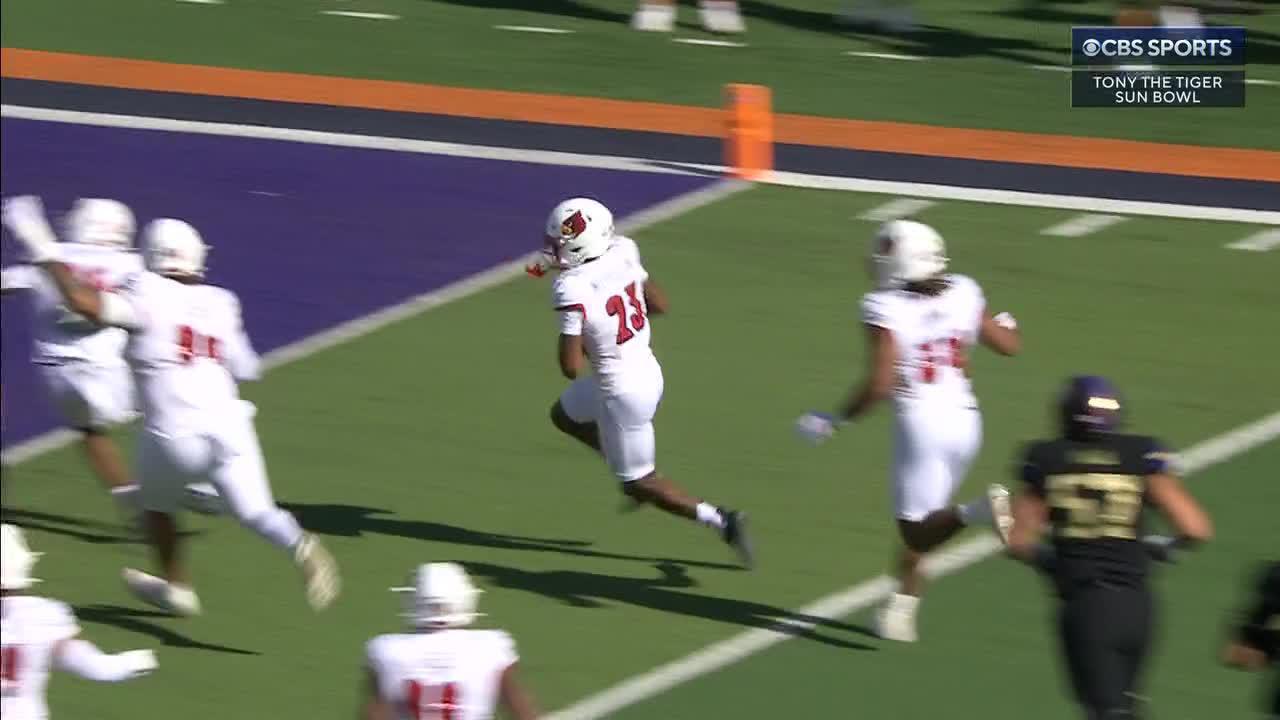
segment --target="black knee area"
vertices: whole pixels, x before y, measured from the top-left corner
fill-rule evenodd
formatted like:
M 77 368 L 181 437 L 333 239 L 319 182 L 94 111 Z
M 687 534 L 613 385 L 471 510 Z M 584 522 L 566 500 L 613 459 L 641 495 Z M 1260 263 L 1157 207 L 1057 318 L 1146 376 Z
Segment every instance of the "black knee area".
M 639 501 L 645 501 L 653 495 L 653 482 L 657 477 L 657 470 L 635 480 L 625 481 L 620 484 L 620 489 L 624 495 Z
M 928 552 L 933 548 L 924 540 L 921 523 L 917 522 L 899 519 L 898 522 L 900 536 L 907 548 L 913 552 L 923 554 Z
M 553 425 L 562 432 L 570 433 L 578 426 L 567 414 L 558 400 L 550 408 L 549 416 Z
M 92 427 L 87 426 L 83 427 L 74 428 L 84 436 L 88 437 L 93 436 L 91 437 L 103 436 L 107 434 L 106 429 L 99 427 Z

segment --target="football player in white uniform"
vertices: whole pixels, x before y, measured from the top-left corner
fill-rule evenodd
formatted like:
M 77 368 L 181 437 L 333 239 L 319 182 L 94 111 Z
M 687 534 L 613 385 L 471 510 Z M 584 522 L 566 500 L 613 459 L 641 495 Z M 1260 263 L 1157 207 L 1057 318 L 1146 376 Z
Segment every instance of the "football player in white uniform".
M 408 587 L 391 588 L 408 595 L 403 616 L 411 628 L 409 632 L 379 635 L 366 644 L 366 689 L 360 720 L 417 720 L 421 719 L 490 720 L 500 704 L 515 720 L 532 720 L 537 717 L 532 700 L 517 678 L 518 658 L 513 640 L 505 631 L 465 628 L 479 616 L 475 611 L 478 591 L 460 565 L 440 562 L 419 565 Z
M 743 513 L 724 509 L 693 497 L 656 470 L 653 420 L 662 397 L 664 381 L 661 367 L 650 347 L 650 316 L 668 312 L 668 298 L 643 267 L 635 241 L 615 233 L 612 214 L 603 204 L 587 198 L 572 198 L 554 207 L 546 222 L 544 262 L 529 269 L 535 275 L 550 267 L 560 271 L 553 284 L 553 306 L 559 317 L 558 359 L 562 375 L 572 381 L 550 410 L 555 427 L 603 455 L 627 496 L 636 504 L 651 503 L 668 512 L 712 527 L 735 549 L 746 566 L 753 560 Z M 588 360 L 594 373 L 583 375 Z
M 20 528 L 4 523 L 0 528 L 0 715 L 6 720 L 45 720 L 50 717 L 46 702 L 46 688 L 51 670 L 57 668 L 90 680 L 105 682 L 119 682 L 143 676 L 157 668 L 157 661 L 152 650 L 137 650 L 108 655 L 90 642 L 79 637 L 80 630 L 70 606 L 57 601 L 26 594 L 27 590 L 39 580 L 31 576 L 31 569 L 40 555 L 29 550 Z
M 179 553 L 181 540 L 174 517 L 188 481 L 212 482 L 238 522 L 290 554 L 304 574 L 308 600 L 316 610 L 328 607 L 339 591 L 337 565 L 315 537 L 304 532 L 291 514 L 275 505 L 253 421 L 255 406 L 239 397 L 237 381 L 257 379 L 261 366 L 244 330 L 237 297 L 231 291 L 203 283 L 207 247 L 191 225 L 171 218 L 153 221 L 146 230 L 146 272 L 136 274 L 108 293 L 80 283 L 61 259 L 61 249 L 46 223 L 37 197 L 8 198 L 4 205 L 5 219 L 30 252 L 32 262 L 45 268 L 72 310 L 98 324 L 125 329 L 129 335 L 126 355 L 140 393 L 144 425 L 138 439 L 139 502 L 145 513 L 145 526 L 161 566 L 161 578 L 129 568 L 124 571 L 125 583 L 143 600 L 179 615 L 198 614 L 200 606 Z
M 878 615 L 879 634 L 887 639 L 916 641 L 916 613 L 923 584 L 920 566 L 923 556 L 959 532 L 965 525 L 991 522 L 1002 535 L 1007 535 L 1008 491 L 1001 485 L 990 485 L 984 498 L 954 507 L 948 504 L 981 446 L 981 418 L 969 375 L 968 352 L 978 342 L 1005 356 L 1018 353 L 1021 343 L 1014 319 L 1007 313 L 990 316 L 980 285 L 965 275 L 945 272 L 948 260 L 941 236 L 929 225 L 900 219 L 884 225 L 874 237 L 870 260 L 878 287 L 862 299 L 863 322 L 869 337 L 869 366 L 864 378 L 834 415 L 809 412 L 798 420 L 797 430 L 815 444 L 829 438 L 843 424 L 860 417 L 880 401 L 891 397 L 895 408 L 895 434 L 891 486 L 897 523 L 903 543 L 896 571 L 901 585 Z
M 68 426 L 81 433 L 83 450 L 90 465 L 131 525 L 137 513 L 136 500 L 137 484 L 132 481 L 121 456 L 109 433 L 109 427 L 129 420 L 135 410 L 134 385 L 122 353 L 128 337 L 122 329 L 97 325 L 69 310 L 54 283 L 35 266 L 21 265 L 5 268 L 0 276 L 0 290 L 6 294 L 21 291 L 31 294 L 35 331 L 33 360 L 54 404 Z M 142 259 L 132 249 L 136 220 L 127 206 L 116 200 L 84 197 L 78 200 L 65 218 L 66 241 L 62 247 L 63 261 L 82 283 L 103 291 L 113 291 L 128 277 L 143 270 Z M 189 506 L 203 512 L 213 511 L 217 493 L 206 483 L 191 488 Z

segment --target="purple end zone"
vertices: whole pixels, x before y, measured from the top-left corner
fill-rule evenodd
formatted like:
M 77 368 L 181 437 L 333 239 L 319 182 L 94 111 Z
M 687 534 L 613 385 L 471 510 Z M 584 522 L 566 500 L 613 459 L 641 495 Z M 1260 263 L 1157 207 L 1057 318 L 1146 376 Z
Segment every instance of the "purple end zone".
M 133 207 L 140 224 L 164 215 L 194 223 L 211 245 L 210 281 L 231 288 L 241 296 L 251 337 L 262 353 L 515 258 L 539 246 L 542 221 L 549 208 L 568 195 L 590 195 L 607 203 L 620 217 L 714 182 L 713 178 L 542 165 L 243 138 L 100 127 L 5 118 L 0 153 L 0 184 L 5 195 L 40 194 L 51 215 L 63 213 L 77 196 L 116 197 Z M 0 326 L 0 366 L 5 420 L 2 440 L 5 448 L 58 426 L 29 361 L 31 337 L 30 316 L 23 299 L 5 298 Z M 2 259 L 5 266 L 19 260 L 12 239 L 5 239 Z

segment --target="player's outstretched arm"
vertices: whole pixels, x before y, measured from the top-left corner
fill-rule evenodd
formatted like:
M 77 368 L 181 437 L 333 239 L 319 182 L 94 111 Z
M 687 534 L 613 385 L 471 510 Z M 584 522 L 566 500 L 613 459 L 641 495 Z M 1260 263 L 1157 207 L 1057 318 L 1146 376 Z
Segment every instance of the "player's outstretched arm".
M 513 663 L 502 673 L 499 690 L 501 704 L 515 720 L 535 720 L 538 716 L 532 698 L 519 681 L 517 675 L 517 663 Z
M 1147 489 L 1148 495 L 1154 505 L 1158 507 L 1179 534 L 1183 544 L 1204 542 L 1211 538 L 1213 530 L 1209 516 L 1184 487 L 1175 475 L 1164 473 L 1159 473 L 1148 476 Z
M 838 410 L 838 419 L 848 421 L 861 416 L 876 404 L 889 396 L 893 389 L 897 359 L 892 334 L 887 328 L 871 325 L 866 325 L 868 333 L 868 369 L 863 379 L 850 393 L 846 401 Z
M 649 315 L 662 315 L 669 312 L 669 298 L 664 288 L 658 284 L 651 277 L 645 281 L 644 288 L 644 297 L 647 310 Z
M 394 720 L 394 716 L 390 705 L 382 699 L 378 689 L 378 680 L 376 672 L 370 668 L 366 668 L 363 694 L 364 698 L 356 720 Z
M 135 650 L 110 655 L 104 653 L 91 642 L 74 637 L 62 641 L 55 647 L 55 661 L 58 668 L 72 673 L 86 679 L 101 682 L 120 682 L 133 679 L 148 674 L 158 666 L 154 653 L 150 650 Z
M 1021 492 L 1013 498 L 1011 510 L 1013 518 L 1013 523 L 1009 533 L 1008 550 L 1013 557 L 1033 565 L 1039 565 L 1040 538 L 1048 516 L 1047 506 L 1042 498 L 1030 492 Z
M 994 316 L 988 315 L 984 309 L 979 331 L 979 338 L 981 343 L 996 352 L 1006 356 L 1016 355 L 1021 350 L 1021 338 L 1016 321 L 1010 313 L 1002 312 Z

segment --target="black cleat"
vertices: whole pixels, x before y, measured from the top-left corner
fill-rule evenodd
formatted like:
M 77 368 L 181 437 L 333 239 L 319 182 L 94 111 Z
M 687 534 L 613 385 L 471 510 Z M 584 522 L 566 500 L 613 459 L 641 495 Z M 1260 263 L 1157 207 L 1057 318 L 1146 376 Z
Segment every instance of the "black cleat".
M 723 516 L 725 523 L 722 533 L 723 540 L 732 547 L 738 555 L 744 567 L 751 569 L 754 565 L 754 554 L 752 545 L 748 536 L 747 527 L 747 517 L 746 512 L 725 510 Z

